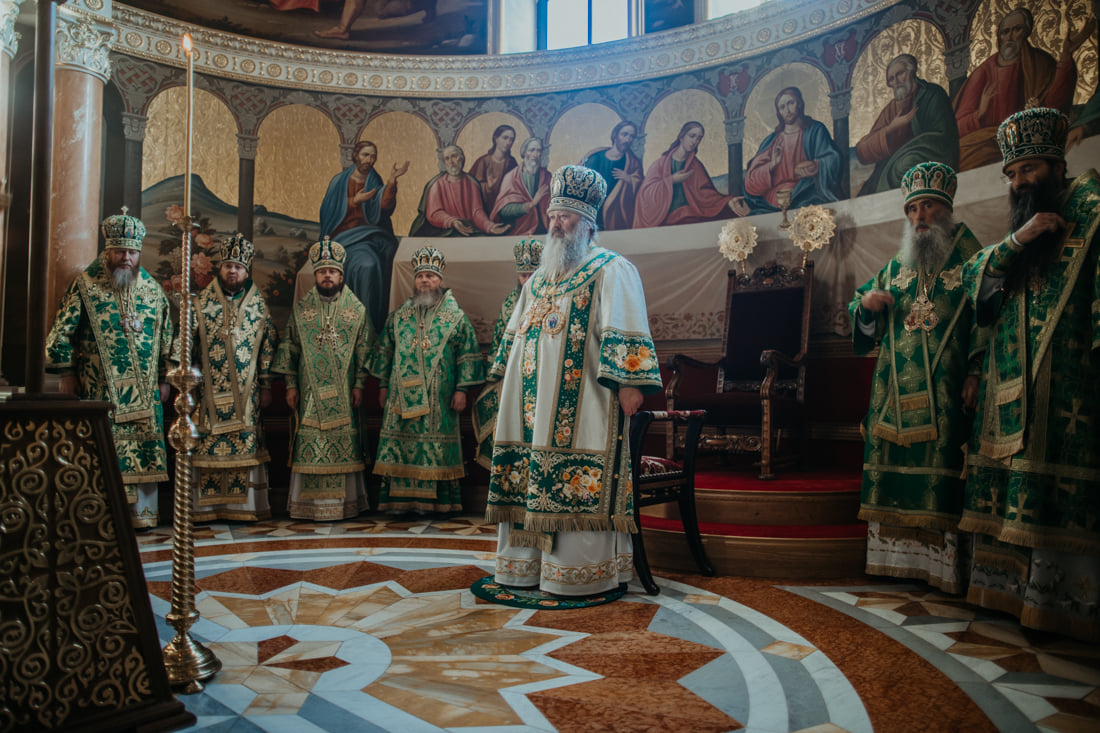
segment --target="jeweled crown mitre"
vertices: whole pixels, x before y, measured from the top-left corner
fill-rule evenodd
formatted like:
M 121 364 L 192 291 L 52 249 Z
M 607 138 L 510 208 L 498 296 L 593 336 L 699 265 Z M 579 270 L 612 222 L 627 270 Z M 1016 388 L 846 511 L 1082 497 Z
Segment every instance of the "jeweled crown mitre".
M 414 252 L 411 258 L 414 275 L 424 271 L 431 272 L 442 277 L 446 266 L 444 254 L 439 250 L 432 247 L 422 247 Z
M 1003 170 L 1017 160 L 1036 157 L 1060 160 L 1064 159 L 1069 125 L 1067 116 L 1055 109 L 1039 107 L 1025 110 L 1015 113 L 1002 122 L 997 132 L 997 141 L 1003 157 Z
M 599 173 L 589 168 L 577 165 L 567 165 L 558 169 L 553 175 L 551 183 L 551 199 L 547 211 L 562 210 L 575 211 L 595 224 L 598 211 L 607 193 L 607 183 Z
M 223 240 L 220 247 L 221 263 L 231 262 L 239 264 L 249 270 L 255 251 L 255 246 L 239 232 L 231 237 Z
M 514 247 L 514 255 L 516 266 L 517 273 L 533 273 L 540 265 L 543 246 L 543 241 L 536 239 L 525 239 L 517 242 Z
M 320 241 L 312 245 L 308 254 L 311 265 L 315 271 L 321 268 L 329 267 L 344 271 L 344 264 L 346 257 L 346 252 L 343 246 L 326 236 Z
M 904 206 L 912 200 L 920 198 L 932 198 L 937 199 L 953 207 L 953 200 L 957 187 L 957 177 L 955 171 L 949 166 L 941 162 L 928 161 L 916 165 L 904 174 L 901 181 L 901 186 L 904 196 Z
M 116 214 L 106 217 L 101 224 L 101 230 L 106 242 L 106 247 L 141 251 L 146 229 L 142 221 L 136 217 L 128 215 L 128 208 L 123 206 L 120 214 Z

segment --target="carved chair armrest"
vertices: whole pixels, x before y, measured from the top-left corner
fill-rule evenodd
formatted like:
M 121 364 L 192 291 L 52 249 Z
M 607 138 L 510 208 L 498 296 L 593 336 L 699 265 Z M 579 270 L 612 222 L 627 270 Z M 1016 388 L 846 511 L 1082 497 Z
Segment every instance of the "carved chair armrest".
M 792 357 L 776 349 L 766 349 L 761 354 L 760 364 L 768 370 L 761 384 L 760 394 L 762 398 L 769 398 L 774 396 L 775 386 L 780 366 L 784 365 L 796 368 L 804 368 L 805 356 L 805 350 Z M 799 391 L 799 400 L 801 403 L 801 386 Z M 801 383 L 801 376 L 798 381 Z
M 722 361 L 704 362 L 682 354 L 676 354 L 669 359 L 667 366 L 672 373 L 672 377 L 665 389 L 666 401 L 670 410 L 674 409 L 674 402 L 678 395 L 679 386 L 684 374 L 684 367 L 689 367 L 697 369 L 714 369 L 722 365 Z

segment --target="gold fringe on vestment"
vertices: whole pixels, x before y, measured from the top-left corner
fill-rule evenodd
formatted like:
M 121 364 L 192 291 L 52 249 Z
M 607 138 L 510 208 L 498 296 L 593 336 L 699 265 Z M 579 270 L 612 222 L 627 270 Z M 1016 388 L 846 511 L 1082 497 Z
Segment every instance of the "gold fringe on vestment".
M 365 470 L 365 463 L 361 462 L 332 465 L 304 464 L 294 463 L 291 467 L 293 472 L 304 474 L 324 475 L 339 474 L 347 474 Z
M 372 470 L 375 475 L 422 480 L 436 480 L 459 479 L 466 477 L 463 465 L 437 468 L 404 465 L 402 464 L 376 463 Z
M 1022 451 L 1024 446 L 1023 431 L 1021 430 L 1003 439 L 996 441 L 990 441 L 983 435 L 980 440 L 980 446 L 979 453 L 984 456 L 998 460 L 1008 458 Z
M 211 456 L 193 457 L 192 465 L 197 468 L 218 469 L 249 468 L 269 462 L 270 457 L 267 451 L 263 450 L 251 455 L 241 457 L 231 456 Z
M 169 481 L 169 477 L 167 472 L 160 472 L 132 473 L 124 473 L 122 476 L 123 484 L 128 485 Z
M 900 430 L 878 423 L 873 429 L 873 434 L 877 437 L 903 447 L 908 447 L 914 444 L 938 439 L 938 431 L 935 425 L 916 429 Z
M 873 564 L 868 562 L 865 567 L 866 574 L 907 579 L 915 579 L 922 580 L 935 587 L 949 594 L 960 595 L 965 591 L 965 586 L 957 581 L 951 582 L 946 579 L 928 572 L 925 568 L 915 567 L 898 568 L 894 566 Z
M 874 521 L 879 522 L 883 531 L 887 528 L 920 530 L 925 529 L 937 531 L 958 531 L 960 516 L 907 513 L 901 513 L 885 510 L 868 505 L 862 505 L 858 513 L 857 518 L 862 521 Z

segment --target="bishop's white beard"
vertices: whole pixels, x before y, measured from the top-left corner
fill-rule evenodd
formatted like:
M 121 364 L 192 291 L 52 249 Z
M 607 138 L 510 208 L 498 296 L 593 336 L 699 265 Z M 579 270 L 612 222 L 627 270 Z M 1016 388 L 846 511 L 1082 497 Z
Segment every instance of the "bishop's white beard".
M 111 270 L 110 277 L 112 285 L 117 292 L 124 292 L 130 289 L 134 282 L 136 271 L 133 269 L 123 268 L 122 267 Z
M 942 266 L 946 261 L 953 244 L 951 233 L 954 226 L 953 214 L 947 210 L 943 215 L 933 220 L 928 231 L 918 233 L 913 225 L 907 221 L 904 229 L 899 258 L 903 264 L 925 272 L 933 272 Z
M 427 291 L 418 291 L 412 296 L 413 304 L 422 307 L 431 307 L 435 305 L 441 300 L 443 293 L 441 287 Z
M 596 235 L 593 225 L 585 219 L 581 219 L 572 233 L 564 234 L 559 236 L 552 233 L 547 233 L 541 259 L 541 269 L 554 279 L 559 279 L 573 270 L 582 262 L 590 244 L 596 242 Z
M 896 101 L 902 101 L 908 98 L 913 92 L 916 84 L 911 78 L 909 81 L 893 89 L 894 97 Z

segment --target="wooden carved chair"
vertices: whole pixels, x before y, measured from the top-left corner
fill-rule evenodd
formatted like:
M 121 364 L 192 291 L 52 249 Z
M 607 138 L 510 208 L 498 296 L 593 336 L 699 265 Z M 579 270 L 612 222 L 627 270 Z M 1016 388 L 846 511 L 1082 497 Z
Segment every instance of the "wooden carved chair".
M 695 454 L 706 413 L 700 410 L 687 412 L 664 412 L 640 411 L 631 418 L 630 445 L 635 523 L 639 531 L 632 535 L 634 563 L 640 581 L 648 594 L 656 595 L 660 592 L 652 576 L 642 538 L 640 510 L 645 507 L 677 501 L 685 536 L 696 564 L 704 575 L 711 576 L 715 574 L 705 554 L 699 530 L 695 502 Z M 679 460 L 668 458 L 643 455 L 643 443 L 649 428 L 655 421 L 682 424 L 686 430 L 685 446 Z
M 706 409 L 709 417 L 702 441 L 703 450 L 759 455 L 761 479 L 774 478 L 774 464 L 797 459 L 805 440 L 804 406 L 806 357 L 808 344 L 813 281 L 813 261 L 808 261 L 801 267 L 790 269 L 772 262 L 755 270 L 751 276 L 729 272 L 726 306 L 726 324 L 720 360 L 709 364 L 681 354 L 673 357 L 669 365 L 673 375 L 666 389 L 668 409 Z M 717 366 L 716 389 L 703 388 Z M 669 442 L 684 440 L 673 430 Z

